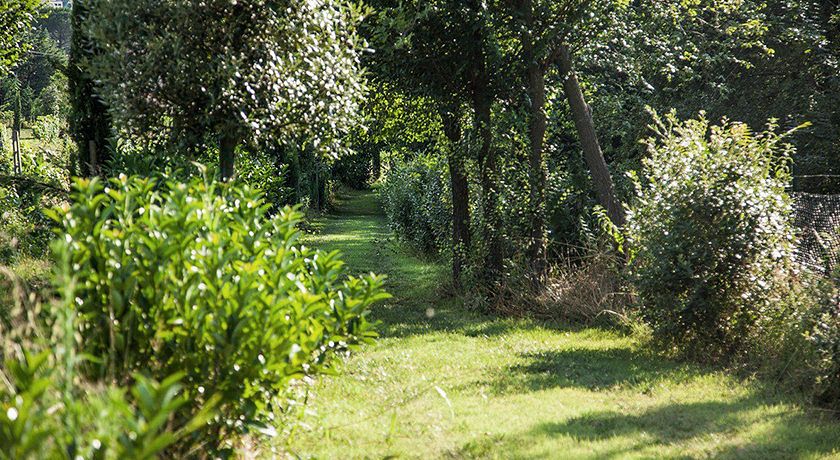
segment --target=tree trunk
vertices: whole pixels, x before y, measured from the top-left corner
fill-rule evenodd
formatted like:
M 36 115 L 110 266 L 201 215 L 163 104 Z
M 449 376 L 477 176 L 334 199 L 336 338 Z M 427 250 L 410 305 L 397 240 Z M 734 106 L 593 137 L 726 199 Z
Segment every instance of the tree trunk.
M 98 158 L 97 154 L 98 154 L 96 141 L 91 139 L 88 143 L 88 151 L 89 157 L 88 162 L 91 174 L 94 175 L 99 175 L 101 171 L 100 171 Z
M 481 178 L 483 223 L 482 236 L 488 247 L 484 266 L 485 276 L 490 283 L 497 281 L 502 272 L 503 254 L 500 236 L 501 232 L 501 221 L 498 210 L 497 159 L 492 144 L 492 95 L 489 83 L 489 76 L 484 48 L 484 32 L 482 24 L 475 24 L 472 43 L 467 44 L 472 48 L 471 101 L 480 143 L 478 158 Z M 481 21 L 482 7 L 478 2 L 471 2 L 472 7 L 475 11 L 477 21 Z
M 502 263 L 502 249 L 499 235 L 501 222 L 498 210 L 498 189 L 496 181 L 497 164 L 495 152 L 492 145 L 491 108 L 489 98 L 480 92 L 475 98 L 474 107 L 480 145 L 478 156 L 480 166 L 482 195 L 482 208 L 484 220 L 483 236 L 488 247 L 485 268 L 489 281 L 496 281 L 501 273 Z
M 461 136 L 460 116 L 449 114 L 442 114 L 443 123 L 445 135 L 449 141 L 448 161 L 450 176 L 453 208 L 452 213 L 452 276 L 454 288 L 458 290 L 462 289 L 461 278 L 465 256 L 469 254 L 471 245 L 469 205 L 469 197 L 468 180 L 463 157 L 456 149 Z
M 372 161 L 372 175 L 371 182 L 376 182 L 381 176 L 381 145 L 377 142 L 374 146 L 375 152 L 374 150 Z
M 572 67 L 571 57 L 568 48 L 564 45 L 560 45 L 557 63 L 564 86 L 565 93 L 569 103 L 576 128 L 580 138 L 585 160 L 590 170 L 594 186 L 600 203 L 606 210 L 607 214 L 614 224 L 620 227 L 625 224 L 625 214 L 622 206 L 616 196 L 613 182 L 610 175 L 598 141 L 590 111 L 585 101 L 577 79 Z
M 323 168 L 320 157 L 316 157 L 316 184 L 318 188 L 318 210 L 322 211 L 326 210 L 327 200 L 327 190 L 326 186 L 329 178 L 328 169 Z
M 96 95 L 94 80 L 83 68 L 83 62 L 99 50 L 85 34 L 83 21 L 87 14 L 87 0 L 76 0 L 71 14 L 72 38 L 70 56 L 67 71 L 70 100 L 72 108 L 69 120 L 71 134 L 77 146 L 79 174 L 88 177 L 100 174 L 102 170 L 101 166 L 110 161 L 112 152 L 108 145 L 108 140 L 111 136 L 111 120 L 106 104 Z M 95 158 L 95 163 L 91 163 L 91 158 Z
M 540 285 L 547 271 L 546 249 L 547 245 L 545 227 L 545 187 L 547 174 L 543 158 L 544 140 L 547 127 L 545 84 L 545 67 L 535 54 L 534 47 L 533 32 L 525 32 L 523 39 L 523 49 L 527 67 L 527 82 L 530 101 L 529 132 L 530 149 L 529 154 L 529 188 L 530 240 L 527 254 L 532 266 L 534 280 Z M 531 0 L 523 0 L 522 5 L 526 31 L 532 31 L 534 26 Z
M 301 157 L 300 159 L 301 152 L 299 148 L 287 148 L 288 156 L 290 179 L 290 183 L 294 190 L 294 203 L 301 203 L 304 198 L 302 188 L 302 176 Z
M 222 181 L 226 182 L 232 179 L 234 175 L 235 150 L 238 143 L 235 137 L 227 134 L 225 134 L 220 137 L 219 146 L 219 168 Z

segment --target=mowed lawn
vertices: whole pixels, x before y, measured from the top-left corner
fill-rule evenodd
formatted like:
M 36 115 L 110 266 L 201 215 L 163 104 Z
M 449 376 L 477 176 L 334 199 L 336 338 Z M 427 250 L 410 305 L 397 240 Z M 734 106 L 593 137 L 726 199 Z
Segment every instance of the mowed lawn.
M 308 241 L 325 249 L 341 249 L 351 271 L 389 274 L 388 288 L 395 298 L 375 308 L 373 318 L 379 320 L 382 339 L 348 359 L 340 376 L 320 378 L 310 399 L 309 409 L 288 444 L 278 439 L 274 448 L 302 458 L 346 459 L 361 458 L 600 458 L 840 458 L 840 426 L 837 415 L 802 407 L 793 395 L 779 394 L 763 383 L 738 379 L 721 372 L 666 360 L 637 345 L 631 337 L 607 329 L 561 326 L 522 320 L 501 319 L 472 312 L 443 289 L 449 272 L 441 263 L 419 259 L 393 241 L 374 192 L 345 194 L 337 212 L 317 222 L 320 231 Z

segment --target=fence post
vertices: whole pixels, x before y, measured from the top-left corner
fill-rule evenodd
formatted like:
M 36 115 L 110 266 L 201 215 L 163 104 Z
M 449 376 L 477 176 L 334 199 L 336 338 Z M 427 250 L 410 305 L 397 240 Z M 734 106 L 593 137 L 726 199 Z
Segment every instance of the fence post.
M 12 130 L 12 139 L 13 161 L 13 170 L 14 174 L 18 175 L 22 175 L 22 163 L 20 151 L 20 132 L 17 130 Z

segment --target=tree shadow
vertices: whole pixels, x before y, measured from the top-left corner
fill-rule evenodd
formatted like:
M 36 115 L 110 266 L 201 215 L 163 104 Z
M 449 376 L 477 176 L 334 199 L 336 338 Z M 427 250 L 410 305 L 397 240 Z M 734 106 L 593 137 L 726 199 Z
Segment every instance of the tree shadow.
M 523 353 L 518 356 L 523 362 L 509 367 L 490 383 L 490 387 L 495 393 L 506 394 L 525 390 L 538 391 L 559 387 L 575 387 L 595 391 L 622 388 L 634 388 L 643 393 L 649 392 L 662 381 L 677 382 L 687 381 L 697 376 L 702 372 L 695 366 L 671 361 L 647 352 L 624 347 L 609 347 L 607 348 L 587 348 L 565 349 Z
M 750 441 L 722 446 L 711 455 L 715 458 L 799 458 L 810 455 L 823 456 L 840 452 L 840 430 L 824 418 L 796 411 L 769 411 L 765 409 L 780 401 L 769 401 L 757 394 L 733 401 L 709 401 L 686 403 L 676 403 L 652 408 L 640 414 L 624 414 L 613 412 L 591 412 L 563 422 L 539 424 L 524 437 L 570 437 L 579 442 L 607 441 L 619 437 L 631 437 L 640 440 L 631 446 L 618 447 L 597 453 L 599 458 L 622 458 L 634 452 L 640 452 L 648 448 L 665 445 L 684 445 L 696 438 L 716 437 L 722 435 L 737 437 L 737 433 L 746 427 L 759 423 L 769 426 L 768 432 L 758 436 L 749 436 Z

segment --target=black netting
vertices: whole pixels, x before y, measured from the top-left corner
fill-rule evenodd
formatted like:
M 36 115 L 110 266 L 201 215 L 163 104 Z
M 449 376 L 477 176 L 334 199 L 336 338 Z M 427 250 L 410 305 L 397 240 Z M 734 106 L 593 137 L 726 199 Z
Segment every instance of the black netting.
M 824 195 L 798 192 L 792 194 L 794 210 L 794 222 L 798 232 L 798 240 L 795 255 L 799 263 L 810 269 L 820 273 L 827 273 L 840 265 L 840 195 Z

